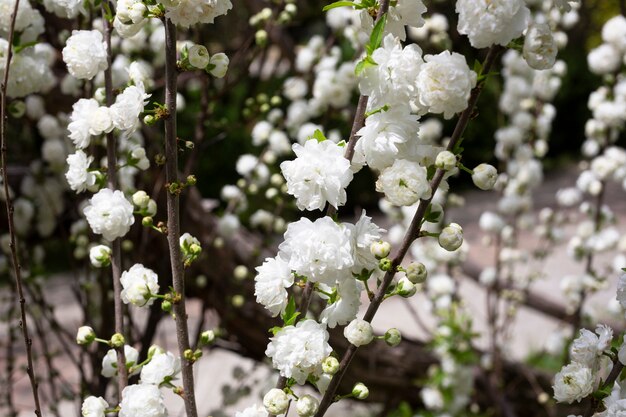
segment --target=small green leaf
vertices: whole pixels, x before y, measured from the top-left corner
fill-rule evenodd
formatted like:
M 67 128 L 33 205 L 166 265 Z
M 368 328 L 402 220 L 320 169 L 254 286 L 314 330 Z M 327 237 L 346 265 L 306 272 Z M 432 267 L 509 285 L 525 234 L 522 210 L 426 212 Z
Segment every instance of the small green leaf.
M 381 113 L 379 112 L 384 112 L 388 111 L 390 107 L 387 105 L 385 105 L 381 107 L 370 111 L 365 113 L 365 116 L 366 118 L 374 114 Z
M 282 318 L 285 324 L 289 321 L 290 321 L 292 317 L 295 314 L 296 310 L 296 306 L 295 299 L 292 295 L 289 299 L 288 303 L 282 316 Z
M 272 335 L 276 335 L 281 329 L 282 331 L 282 327 L 278 326 L 275 326 L 271 328 L 270 327 L 269 331 Z
M 380 47 L 384 36 L 384 29 L 386 24 L 387 18 L 386 12 L 377 23 L 373 29 L 370 38 L 369 42 L 366 46 L 366 49 L 369 57 L 373 52 Z
M 473 71 L 479 76 L 482 74 L 482 70 L 483 68 L 482 64 L 479 60 L 475 60 L 474 63 L 473 67 Z
M 369 67 L 376 66 L 377 64 L 373 59 L 371 56 L 367 56 L 357 64 L 355 68 L 355 73 L 358 77 L 362 71 Z
M 317 140 L 320 143 L 326 140 L 328 140 L 327 139 L 321 130 L 318 129 L 317 128 L 313 134 L 312 138 Z
M 322 10 L 324 12 L 335 8 L 347 6 L 348 6 L 352 7 L 356 5 L 351 1 L 337 1 L 335 2 L 325 6 Z

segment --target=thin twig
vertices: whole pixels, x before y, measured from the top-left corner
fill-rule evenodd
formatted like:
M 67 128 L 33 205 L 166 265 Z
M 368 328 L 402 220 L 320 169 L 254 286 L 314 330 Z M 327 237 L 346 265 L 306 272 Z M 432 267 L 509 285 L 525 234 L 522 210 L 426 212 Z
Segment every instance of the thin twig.
M 193 368 L 193 361 L 185 358 L 185 352 L 190 351 L 190 347 L 185 299 L 185 293 L 184 270 L 179 240 L 180 230 L 179 194 L 168 189 L 166 193 L 167 197 L 167 237 L 170 255 L 173 286 L 175 292 L 180 296 L 180 300 L 172 305 L 175 317 L 177 341 L 182 363 L 183 395 L 187 417 L 198 417 L 195 398 Z M 176 26 L 166 17 L 165 22 L 165 33 L 166 37 L 165 48 L 166 61 L 165 65 L 166 77 L 165 104 L 168 111 L 168 115 L 165 120 L 166 184 L 173 184 L 178 182 L 178 153 L 176 129 L 176 103 L 177 81 L 176 46 Z
M 0 148 L 2 171 L 2 175 L 9 232 L 11 257 L 13 270 L 15 277 L 15 282 L 19 300 L 21 317 L 20 323 L 26 348 L 27 360 L 27 372 L 30 381 L 34 402 L 34 412 L 39 417 L 42 415 L 38 391 L 38 384 L 33 366 L 32 341 L 29 334 L 26 313 L 26 301 L 24 296 L 21 272 L 21 267 L 17 248 L 13 214 L 14 210 L 9 189 L 7 169 L 6 114 L 7 95 L 10 67 L 13 51 L 13 45 L 15 30 L 15 24 L 20 0 L 16 0 L 11 17 L 9 29 L 6 64 L 5 69 L 4 78 L 0 87 Z
M 114 299 L 115 332 L 124 336 L 124 317 L 123 304 L 121 298 L 121 293 L 122 289 L 121 282 L 121 238 L 116 238 L 112 243 L 112 248 L 111 261 Z M 113 29 L 106 15 L 106 8 L 112 9 L 112 4 L 107 0 L 102 3 L 103 20 L 105 27 L 105 40 L 107 48 L 107 58 L 108 64 L 105 73 L 105 84 L 106 104 L 110 107 L 113 103 L 112 64 L 111 33 Z M 116 139 L 112 132 L 107 135 L 107 185 L 109 189 L 114 190 L 118 189 L 117 172 L 117 152 Z M 116 348 L 118 376 L 117 380 L 118 384 L 118 400 L 122 401 L 122 392 L 128 384 L 128 372 L 126 368 L 126 361 L 125 357 L 124 346 Z
M 401 263 L 414 240 L 419 237 L 422 221 L 426 211 L 445 174 L 444 170 L 438 169 L 431 181 L 431 198 L 420 200 L 417 210 L 401 245 L 393 259 L 391 268 L 385 274 L 383 280 L 364 316 L 363 320 L 371 322 L 382 302 L 388 288 L 391 283 L 397 268 Z M 323 417 L 334 400 L 338 386 L 346 372 L 358 348 L 351 344 L 342 357 L 338 371 L 333 377 L 321 401 L 316 417 Z M 485 81 L 483 79 L 472 91 L 467 108 L 461 115 L 457 123 L 448 145 L 448 150 L 452 150 L 456 144 L 461 138 L 470 120 Z M 502 48 L 496 45 L 491 47 L 483 65 L 483 73 L 488 75 Z

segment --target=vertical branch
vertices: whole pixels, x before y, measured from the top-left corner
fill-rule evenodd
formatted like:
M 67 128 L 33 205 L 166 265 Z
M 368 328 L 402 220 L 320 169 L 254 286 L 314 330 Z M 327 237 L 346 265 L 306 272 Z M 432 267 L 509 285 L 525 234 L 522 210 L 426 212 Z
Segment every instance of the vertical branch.
M 7 56 L 3 80 L 0 86 L 0 156 L 2 171 L 2 178 L 5 197 L 5 202 L 10 240 L 10 247 L 12 264 L 20 307 L 21 318 L 20 323 L 26 349 L 27 359 L 27 372 L 30 382 L 34 401 L 35 413 L 38 417 L 42 416 L 38 390 L 38 385 L 33 366 L 32 341 L 29 334 L 26 313 L 26 301 L 24 297 L 21 272 L 21 268 L 16 241 L 13 213 L 14 209 L 9 189 L 7 167 L 6 121 L 7 116 L 6 113 L 8 82 L 10 70 L 10 66 L 13 52 L 12 48 L 14 39 L 15 25 L 19 4 L 19 0 L 15 0 L 15 3 L 11 17 L 8 39 Z
M 16 339 L 14 330 L 11 326 L 7 329 L 8 337 L 6 348 L 6 357 L 5 378 L 2 382 L 6 385 L 4 395 L 6 405 L 10 417 L 16 417 L 18 414 L 13 402 L 12 377 L 13 376 L 15 360 L 13 347 Z M 9 309 L 7 313 L 7 322 L 11 322 L 15 313 L 16 305 L 15 298 L 11 296 L 9 300 Z
M 121 276 L 121 238 L 116 238 L 112 243 L 112 248 L 111 260 L 114 300 L 115 332 L 124 335 L 124 321 L 123 304 L 121 298 L 121 293 L 122 289 L 120 280 Z M 107 17 L 107 8 L 111 10 L 111 3 L 107 0 L 102 3 L 102 8 L 105 31 L 104 35 L 106 44 L 108 65 L 104 75 L 105 83 L 106 104 L 110 107 L 113 103 L 112 69 L 111 71 L 112 60 L 111 39 L 112 26 Z M 117 175 L 117 149 L 116 139 L 113 133 L 107 133 L 107 186 L 112 190 L 116 190 L 118 186 Z M 120 402 L 123 389 L 128 385 L 128 373 L 126 367 L 126 363 L 124 350 L 124 346 L 116 348 L 117 356 L 118 382 L 118 394 Z
M 194 389 L 193 360 L 188 359 L 184 353 L 191 352 L 190 347 L 185 299 L 184 270 L 179 240 L 180 230 L 179 194 L 177 190 L 167 188 L 167 237 L 169 249 L 173 284 L 174 290 L 180 298 L 173 306 L 175 317 L 177 341 L 182 363 L 183 395 L 187 417 L 197 417 L 197 412 Z M 169 19 L 165 18 L 166 52 L 165 72 L 166 70 L 165 103 L 168 114 L 165 120 L 166 181 L 168 185 L 178 183 L 178 157 L 176 127 L 176 103 L 177 81 L 176 46 L 176 26 Z

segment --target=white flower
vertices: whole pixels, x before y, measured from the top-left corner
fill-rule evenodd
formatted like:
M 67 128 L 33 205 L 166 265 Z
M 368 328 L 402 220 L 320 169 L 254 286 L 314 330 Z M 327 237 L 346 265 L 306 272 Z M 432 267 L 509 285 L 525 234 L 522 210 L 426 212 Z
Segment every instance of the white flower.
M 524 42 L 523 51 L 523 57 L 531 68 L 538 70 L 543 70 L 553 68 L 558 50 L 556 46 L 552 32 L 548 24 L 544 23 L 539 23 L 530 25 L 527 31 Z
M 88 204 L 83 211 L 93 232 L 97 234 L 102 234 L 105 239 L 111 241 L 124 236 L 129 230 L 134 221 L 132 204 L 125 198 L 123 193 L 119 190 L 113 191 L 107 188 L 101 190 L 90 199 Z
M 585 366 L 576 362 L 563 367 L 560 372 L 556 374 L 553 387 L 555 400 L 562 403 L 566 402 L 570 404 L 575 401 L 581 402 L 580 400 L 591 394 L 594 389 L 594 376 L 591 370 Z
M 328 333 L 324 326 L 312 320 L 301 320 L 295 326 L 287 326 L 280 330 L 271 340 L 265 353 L 268 357 L 272 358 L 274 368 L 278 369 L 281 375 L 288 378 L 292 377 L 300 384 L 304 384 L 309 374 L 321 374 L 321 362 L 333 351 L 328 343 Z
M 394 162 L 392 166 L 383 170 L 376 183 L 376 191 L 383 192 L 391 204 L 401 206 L 409 206 L 421 199 L 428 199 L 431 195 L 431 190 L 430 185 L 427 179 L 427 169 L 415 162 L 399 159 Z
M 92 156 L 88 156 L 81 150 L 77 150 L 75 154 L 72 154 L 67 157 L 66 161 L 69 166 L 65 176 L 71 189 L 79 193 L 95 185 L 96 176 L 93 172 L 89 172 L 89 167 L 94 158 Z
M 122 393 L 122 401 L 120 405 L 119 417 L 167 417 L 168 415 L 161 392 L 156 385 L 146 384 L 141 384 L 137 385 L 130 385 L 125 388 Z
M 67 64 L 68 70 L 73 77 L 80 79 L 92 79 L 99 71 L 103 71 L 108 67 L 106 47 L 102 34 L 96 30 L 75 30 L 67 41 L 62 53 L 63 57 L 63 61 Z
M 293 284 L 294 278 L 288 263 L 279 256 L 272 258 L 266 258 L 263 264 L 256 268 L 257 274 L 255 278 L 255 291 L 256 301 L 269 310 L 272 316 L 276 316 L 285 310 L 288 300 L 288 294 L 286 290 Z
M 355 346 L 359 347 L 360 346 L 369 344 L 374 338 L 373 329 L 370 323 L 366 321 L 359 319 L 353 319 L 344 329 L 344 335 L 349 342 Z
M 263 400 L 263 404 L 267 411 L 271 414 L 275 415 L 282 414 L 286 412 L 289 406 L 290 400 L 287 394 L 281 389 L 273 388 L 264 395 Z
M 83 402 L 81 409 L 81 415 L 84 417 L 105 417 L 105 410 L 110 406 L 102 397 L 88 396 Z
M 113 130 L 114 126 L 112 118 L 112 113 L 110 108 L 105 106 L 99 106 L 94 112 L 88 115 L 89 130 L 89 134 L 94 135 L 99 135 L 103 133 L 107 133 Z
M 81 345 L 85 345 L 89 344 L 95 339 L 96 335 L 92 327 L 88 326 L 82 326 L 78 329 L 76 339 L 77 344 Z
M 447 120 L 455 114 L 466 109 L 472 88 L 476 87 L 477 75 L 468 66 L 464 57 L 459 54 L 445 51 L 437 55 L 426 55 L 423 59 L 427 62 L 421 66 L 417 79 L 417 86 L 419 97 L 419 103 L 427 111 L 433 113 L 442 113 Z
M 425 24 L 422 16 L 426 11 L 426 7 L 423 0 L 405 0 L 390 4 L 388 14 L 387 22 L 384 30 L 403 41 L 406 39 L 406 35 L 405 26 L 416 27 L 420 27 Z M 365 32 L 370 33 L 373 28 L 373 17 L 369 14 L 367 10 L 361 10 L 360 15 L 361 25 Z
M 420 396 L 426 408 L 430 410 L 441 410 L 444 406 L 444 399 L 441 393 L 438 389 L 430 387 L 424 387 L 420 392 Z
M 626 17 L 621 15 L 617 15 L 608 20 L 604 25 L 602 29 L 602 37 L 603 41 L 612 44 L 623 52 L 626 52 Z
M 416 97 L 417 92 L 415 84 L 419 70 L 423 62 L 421 49 L 417 45 L 412 44 L 402 48 L 400 40 L 389 33 L 383 40 L 381 47 L 373 51 L 372 58 L 378 65 L 366 67 L 359 76 L 359 88 L 362 94 L 370 97 L 369 107 L 373 109 L 386 105 L 403 104 Z
M 69 137 L 78 149 L 83 149 L 89 146 L 91 136 L 90 129 L 91 128 L 90 121 L 92 116 L 99 107 L 98 102 L 94 99 L 79 99 L 73 106 L 73 111 L 70 117 L 70 122 L 68 126 L 69 133 Z
M 431 151 L 432 147 L 424 144 L 420 149 L 417 133 L 419 129 L 418 116 L 410 113 L 406 108 L 399 106 L 372 115 L 367 118 L 363 127 L 357 133 L 360 138 L 355 147 L 355 162 L 361 158 L 371 167 L 378 170 L 382 170 L 392 165 L 399 156 L 407 157 L 408 154 L 417 153 L 416 158 L 421 159 L 419 154 L 423 153 L 425 157 L 429 152 L 434 153 L 433 159 L 437 153 Z
M 166 17 L 170 19 L 176 25 L 187 28 L 198 23 L 213 23 L 215 18 L 219 16 L 224 15 L 232 8 L 232 4 L 230 0 L 181 0 L 176 2 L 172 6 L 166 7 Z
M 372 222 L 372 218 L 367 216 L 365 210 L 363 210 L 361 216 L 355 225 L 344 223 L 351 231 L 354 262 L 352 273 L 359 274 L 364 270 L 371 270 L 376 268 L 378 264 L 378 260 L 372 249 L 375 245 L 381 242 L 381 235 L 386 231 Z M 385 250 L 390 245 L 386 242 L 382 242 Z M 379 254 L 385 253 L 382 249 Z M 390 253 L 388 249 L 386 254 Z
M 435 162 L 435 166 L 440 169 L 447 171 L 451 170 L 456 167 L 457 159 L 455 155 L 451 151 L 444 150 L 439 153 L 436 158 Z
M 497 180 L 498 176 L 496 168 L 488 164 L 483 163 L 474 168 L 472 176 L 472 179 L 475 185 L 482 190 L 491 190 L 494 186 Z
M 210 57 L 209 66 L 210 70 L 209 71 L 210 74 L 217 78 L 223 78 L 226 74 L 229 64 L 229 59 L 227 55 L 223 53 L 216 53 Z
M 479 220 L 479 225 L 480 229 L 486 232 L 494 234 L 499 234 L 502 230 L 506 224 L 502 217 L 495 213 L 488 211 L 484 211 Z
M 304 394 L 306 395 L 300 396 L 296 404 L 296 411 L 299 417 L 310 417 L 314 415 L 317 411 L 319 407 L 319 401 L 315 398 L 308 394 Z
M 346 279 L 339 282 L 336 288 L 336 298 L 335 302 L 327 305 L 320 315 L 320 321 L 326 324 L 329 328 L 333 328 L 339 325 L 345 325 L 354 319 L 358 312 L 361 302 L 360 298 L 361 290 L 361 285 L 354 279 Z M 328 292 L 334 291 L 331 287 L 324 287 L 322 283 L 322 287 Z M 325 299 L 326 295 L 321 297 Z
M 314 139 L 306 141 L 304 145 L 294 144 L 293 149 L 297 157 L 295 160 L 282 162 L 280 167 L 287 183 L 287 192 L 296 197 L 296 204 L 300 210 L 323 210 L 327 202 L 336 208 L 346 203 L 346 194 L 345 190 L 353 178 L 353 174 L 350 168 L 350 162 L 344 156 L 344 148 L 328 140 L 320 142 Z
M 148 98 L 151 96 L 146 94 L 143 84 L 128 86 L 122 93 L 116 97 L 115 103 L 111 106 L 110 110 L 112 122 L 116 129 L 127 131 L 127 134 L 134 132 L 140 126 L 139 116 L 143 111 Z
M 198 69 L 202 69 L 206 68 L 210 60 L 210 56 L 206 46 L 194 44 L 188 50 L 188 54 L 189 64 Z
M 354 264 L 351 241 L 350 231 L 347 227 L 339 225 L 327 216 L 312 222 L 307 217 L 290 224 L 287 229 L 284 242 L 279 245 L 280 255 L 288 262 L 290 269 L 301 275 L 307 276 L 313 282 L 321 281 L 333 286 L 337 280 L 341 280 L 351 276 L 350 270 Z
M 105 245 L 97 245 L 90 248 L 89 256 L 92 266 L 99 268 L 110 265 L 110 263 L 112 252 L 111 248 Z
M 622 54 L 611 44 L 603 44 L 590 51 L 587 57 L 587 61 L 590 71 L 595 74 L 602 75 L 613 73 L 617 71 L 620 67 L 622 62 Z
M 165 382 L 169 382 L 177 377 L 177 375 L 181 370 L 181 359 L 170 352 L 163 352 L 157 351 L 152 357 L 149 363 L 142 367 L 140 375 L 141 384 L 153 384 L 158 386 Z
M 149 306 L 155 301 L 152 295 L 157 294 L 159 290 L 158 277 L 156 273 L 149 268 L 145 268 L 142 264 L 134 264 L 128 271 L 124 271 L 120 279 L 123 288 L 121 295 L 123 302 L 127 304 L 130 303 L 140 307 Z
M 526 27 L 530 12 L 526 6 L 524 0 L 457 0 L 456 9 L 459 14 L 458 27 L 459 33 L 468 35 L 471 45 L 475 48 L 484 48 L 496 44 L 504 46 L 514 39 L 520 36 Z
M 438 240 L 441 247 L 448 251 L 454 251 L 462 245 L 463 241 L 463 231 L 461 226 L 456 223 L 452 223 L 445 227 L 444 227 L 440 233 Z
M 102 363 L 101 375 L 105 377 L 109 378 L 113 377 L 117 375 L 117 353 L 114 349 L 110 349 L 107 353 L 103 358 Z M 126 362 L 126 366 L 129 367 L 137 364 L 139 353 L 136 349 L 128 345 L 124 345 L 124 354 Z

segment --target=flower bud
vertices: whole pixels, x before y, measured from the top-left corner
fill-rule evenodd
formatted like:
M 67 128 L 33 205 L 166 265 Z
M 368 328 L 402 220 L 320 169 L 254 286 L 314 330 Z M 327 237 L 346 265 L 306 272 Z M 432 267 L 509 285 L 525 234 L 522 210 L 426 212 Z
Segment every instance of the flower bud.
M 369 391 L 367 387 L 362 383 L 358 382 L 360 383 L 355 384 L 352 391 L 352 396 L 357 399 L 362 400 L 366 399 L 369 395 Z
M 392 267 L 392 261 L 388 258 L 384 258 L 379 261 L 379 268 L 383 271 L 389 271 Z
M 455 223 L 451 223 L 442 230 L 439 236 L 439 245 L 444 249 L 448 251 L 455 251 L 462 245 L 463 241 L 463 231 L 460 225 Z
M 390 346 L 393 347 L 397 346 L 401 341 L 402 339 L 401 334 L 399 330 L 395 328 L 391 328 L 385 333 L 384 338 L 385 342 Z
M 13 118 L 20 118 L 25 114 L 26 110 L 26 105 L 24 101 L 18 100 L 13 100 L 8 107 L 9 112 Z
M 306 395 L 301 396 L 298 400 L 296 404 L 296 411 L 299 417 L 309 417 L 313 416 L 317 412 L 319 405 L 319 401 L 311 395 L 306 394 Z
M 145 227 L 152 227 L 154 222 L 152 217 L 148 216 L 147 216 L 142 219 L 142 225 Z
M 157 206 L 156 202 L 152 199 L 150 199 L 145 209 L 146 216 L 147 215 L 153 217 L 156 215 L 157 211 Z
M 498 176 L 496 168 L 488 164 L 483 163 L 474 168 L 472 176 L 472 180 L 477 187 L 483 190 L 491 190 L 494 186 L 497 180 Z
M 192 45 L 188 50 L 188 54 L 189 64 L 194 67 L 198 69 L 205 69 L 209 64 L 210 60 L 210 56 L 208 51 L 206 47 L 202 45 Z
M 210 57 L 210 66 L 214 67 L 208 72 L 212 75 L 217 78 L 223 78 L 227 72 L 229 63 L 229 59 L 226 54 L 222 53 L 218 53 Z
M 207 330 L 202 333 L 200 337 L 200 344 L 203 345 L 208 345 L 212 343 L 215 339 L 215 332 L 212 330 Z
M 139 208 L 141 209 L 147 207 L 148 204 L 150 200 L 150 198 L 145 191 L 141 190 L 136 192 L 135 192 L 132 197 L 133 204 Z
M 111 338 L 110 340 L 110 344 L 111 346 L 116 348 L 124 346 L 125 340 L 123 335 L 119 333 L 115 333 Z
M 96 335 L 92 327 L 88 326 L 83 326 L 78 329 L 76 340 L 77 344 L 82 345 L 88 345 L 96 339 Z
M 374 242 L 371 244 L 370 249 L 371 253 L 378 259 L 386 258 L 389 254 L 391 249 L 391 246 L 389 242 L 384 241 L 380 240 L 381 241 Z
M 451 152 L 446 150 L 441 152 L 436 156 L 435 166 L 440 169 L 447 171 L 451 170 L 456 167 L 457 161 L 457 157 Z
M 172 311 L 172 304 L 171 302 L 167 300 L 163 300 L 161 304 L 161 309 L 166 312 L 168 313 Z
M 165 352 L 164 349 L 157 345 L 151 345 L 148 351 L 147 358 L 150 359 L 156 354 L 161 354 Z
M 102 245 L 98 245 L 90 248 L 89 255 L 90 261 L 93 266 L 97 268 L 106 267 L 110 265 L 111 261 L 111 257 L 112 251 L 108 246 Z
M 334 375 L 339 369 L 340 364 L 339 363 L 338 359 L 332 356 L 328 356 L 330 357 L 325 358 L 322 363 L 322 368 L 323 372 L 330 375 Z
M 419 284 L 424 283 L 427 277 L 428 272 L 424 264 L 419 262 L 412 262 L 407 266 L 406 271 L 406 278 L 414 284 Z
M 373 329 L 370 323 L 364 320 L 358 319 L 353 319 L 344 329 L 344 335 L 349 342 L 355 346 L 359 347 L 360 346 L 369 344 L 374 338 Z
M 523 48 L 523 57 L 531 68 L 538 70 L 544 70 L 552 68 L 554 65 L 558 50 L 554 38 L 552 31 L 547 23 L 534 23 L 528 27 L 525 38 Z
M 263 400 L 263 404 L 267 411 L 271 414 L 275 415 L 284 414 L 287 410 L 289 403 L 289 398 L 286 393 L 282 390 L 277 388 L 273 388 L 264 396 Z
M 150 126 L 154 124 L 155 124 L 158 119 L 153 115 L 149 114 L 144 116 L 143 121 L 146 125 Z
M 268 37 L 268 33 L 264 30 L 258 30 L 255 34 L 255 38 L 256 44 L 260 46 L 264 46 L 267 42 Z
M 416 293 L 417 289 L 413 283 L 406 277 L 402 277 L 398 282 L 397 291 L 398 295 L 403 296 L 401 297 L 407 298 L 412 296 Z
M 134 24 L 138 24 L 142 22 L 145 18 L 145 14 L 147 10 L 147 7 L 141 2 L 135 2 L 131 7 L 128 14 L 130 19 Z
M 242 265 L 237 265 L 239 266 L 235 267 L 233 275 L 234 275 L 235 279 L 240 280 L 242 280 L 246 278 L 248 274 L 248 269 L 246 266 Z

